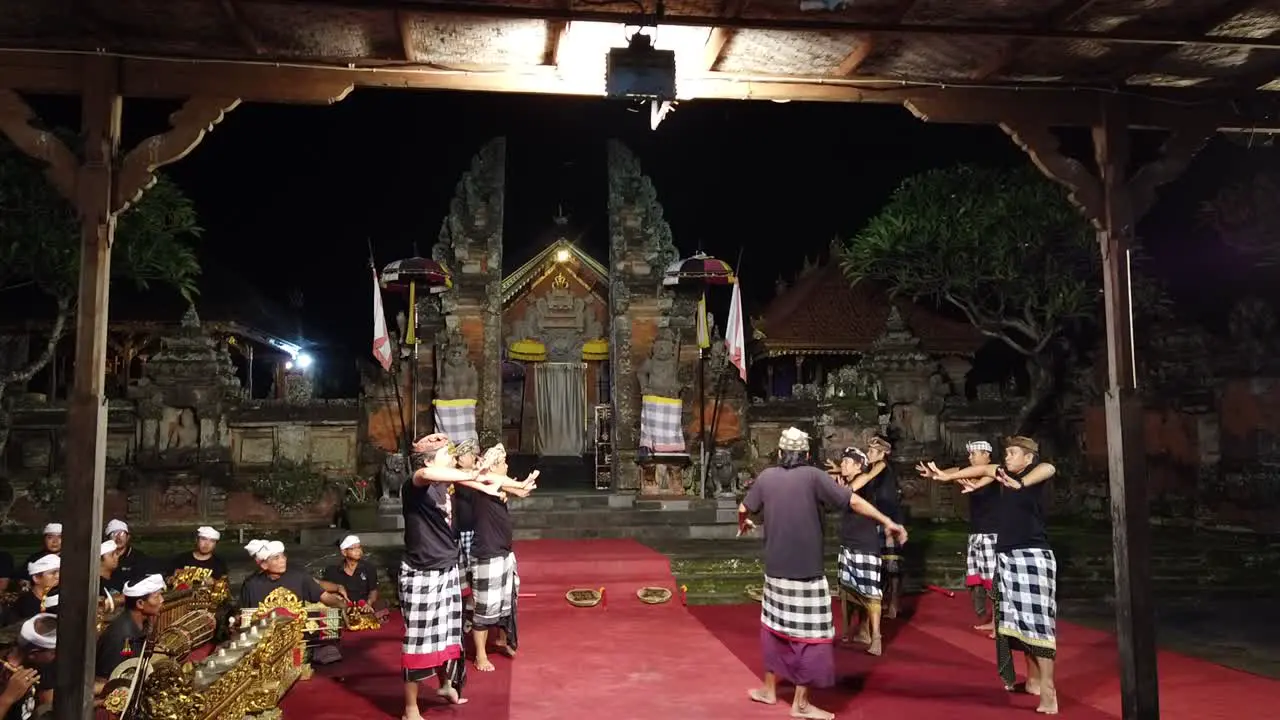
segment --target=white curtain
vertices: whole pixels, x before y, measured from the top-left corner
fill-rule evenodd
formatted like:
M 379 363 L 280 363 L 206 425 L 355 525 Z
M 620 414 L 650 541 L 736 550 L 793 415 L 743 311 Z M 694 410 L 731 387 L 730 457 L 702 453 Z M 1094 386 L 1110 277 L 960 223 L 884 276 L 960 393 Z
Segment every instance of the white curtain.
M 584 451 L 586 424 L 585 367 L 580 363 L 544 363 L 535 364 L 535 384 L 536 392 L 538 453 L 543 456 L 581 456 Z

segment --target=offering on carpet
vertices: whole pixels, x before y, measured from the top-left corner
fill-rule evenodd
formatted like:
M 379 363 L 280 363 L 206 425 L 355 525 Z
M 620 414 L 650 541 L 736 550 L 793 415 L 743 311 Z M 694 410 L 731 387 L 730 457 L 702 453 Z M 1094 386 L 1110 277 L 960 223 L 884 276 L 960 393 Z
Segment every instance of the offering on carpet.
M 673 594 L 669 589 L 658 587 L 644 587 L 637 590 L 637 597 L 643 602 L 647 604 L 660 604 L 668 602 L 671 598 Z
M 599 604 L 602 598 L 602 594 L 599 590 L 578 588 L 567 591 L 565 596 L 569 603 L 577 607 L 593 607 Z

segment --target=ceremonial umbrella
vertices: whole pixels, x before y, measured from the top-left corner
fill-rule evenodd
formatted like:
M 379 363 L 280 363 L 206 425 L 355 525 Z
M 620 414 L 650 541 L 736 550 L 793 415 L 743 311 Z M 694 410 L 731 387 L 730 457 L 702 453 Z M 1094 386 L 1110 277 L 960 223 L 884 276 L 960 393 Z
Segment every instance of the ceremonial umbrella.
M 451 273 L 440 263 L 431 259 L 416 256 L 395 261 L 384 267 L 381 278 L 381 286 L 390 290 L 408 294 L 409 312 L 408 325 L 404 342 L 412 347 L 413 361 L 410 368 L 412 389 L 410 398 L 412 431 L 410 442 L 418 437 L 417 423 L 418 419 L 417 401 L 418 397 L 418 339 L 416 334 L 417 320 L 416 304 L 418 290 L 423 289 L 432 294 L 441 293 L 452 288 Z
M 663 285 L 668 286 L 690 284 L 705 286 L 710 285 L 731 285 L 736 283 L 736 277 L 731 267 L 726 262 L 698 251 L 693 256 L 672 262 L 664 272 Z

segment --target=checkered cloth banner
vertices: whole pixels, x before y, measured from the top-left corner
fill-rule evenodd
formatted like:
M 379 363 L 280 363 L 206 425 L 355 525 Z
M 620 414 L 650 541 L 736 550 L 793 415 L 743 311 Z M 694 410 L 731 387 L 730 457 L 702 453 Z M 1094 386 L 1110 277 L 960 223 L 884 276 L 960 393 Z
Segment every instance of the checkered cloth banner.
M 457 565 L 443 570 L 419 570 L 402 561 L 399 576 L 400 602 L 405 625 L 402 653 L 402 667 L 408 680 L 421 680 L 423 672 L 442 667 L 451 661 L 462 659 L 462 603 L 459 571 Z
M 834 637 L 834 620 L 828 583 L 825 576 L 809 580 L 797 580 L 776 578 L 765 576 L 762 601 L 761 623 L 768 629 L 778 635 L 794 641 L 809 643 L 831 642 Z
M 1051 550 L 1039 548 L 1025 548 L 997 554 L 996 582 L 998 586 L 998 634 L 1039 649 L 1056 649 L 1056 558 Z
M 682 409 L 682 400 L 674 398 L 668 398 L 650 395 L 644 395 L 642 399 L 640 438 L 640 446 L 649 448 L 655 453 L 684 453 L 686 449 L 681 421 Z
M 996 555 L 995 548 L 997 540 L 997 534 L 969 534 L 968 539 L 967 555 L 966 564 L 967 568 L 966 587 L 980 586 L 990 589 L 994 578 L 996 567 Z
M 435 424 L 436 431 L 447 435 L 450 441 L 456 443 L 468 440 L 479 441 L 476 423 L 476 409 L 477 401 L 473 399 L 449 400 L 438 400 L 433 400 Z
M 842 546 L 838 558 L 839 583 L 842 589 L 868 600 L 878 600 L 882 597 L 881 584 L 881 559 L 878 555 L 855 551 Z

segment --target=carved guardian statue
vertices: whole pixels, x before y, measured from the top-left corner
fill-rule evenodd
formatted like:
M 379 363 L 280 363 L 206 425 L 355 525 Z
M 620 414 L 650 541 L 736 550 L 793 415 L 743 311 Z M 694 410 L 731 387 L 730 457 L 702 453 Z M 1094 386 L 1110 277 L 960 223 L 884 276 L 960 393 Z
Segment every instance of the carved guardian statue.
M 641 368 L 639 378 L 642 394 L 668 398 L 678 398 L 680 394 L 680 385 L 678 377 L 678 363 L 676 345 L 673 335 L 669 330 L 660 331 L 653 344 L 649 357 Z
M 442 400 L 474 399 L 478 398 L 478 376 L 476 368 L 469 358 L 465 341 L 458 337 L 449 342 L 442 348 L 443 364 L 441 369 L 440 384 L 437 390 L 437 397 Z

